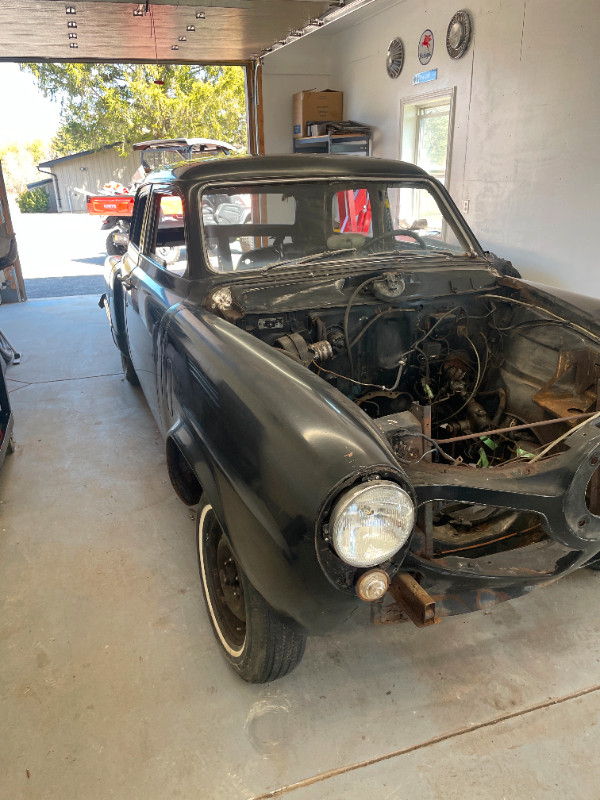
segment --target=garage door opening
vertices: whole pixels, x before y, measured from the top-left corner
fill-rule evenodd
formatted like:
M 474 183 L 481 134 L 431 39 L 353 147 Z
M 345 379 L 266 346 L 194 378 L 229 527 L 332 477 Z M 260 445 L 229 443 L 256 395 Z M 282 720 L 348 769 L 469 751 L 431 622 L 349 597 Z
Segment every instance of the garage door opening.
M 100 293 L 104 288 L 104 262 L 108 254 L 119 255 L 107 242 L 125 236 L 117 245 L 122 253 L 126 246 L 126 231 L 120 227 L 119 219 L 88 215 L 88 198 L 97 195 L 133 194 L 150 169 L 188 157 L 198 157 L 199 150 L 185 155 L 182 150 L 143 156 L 133 150 L 133 144 L 148 140 L 181 139 L 185 140 L 210 139 L 231 143 L 230 153 L 249 151 L 247 112 L 246 65 L 134 64 L 45 63 L 41 64 L 0 64 L 5 87 L 28 78 L 40 91 L 29 97 L 28 105 L 60 105 L 60 117 L 51 136 L 41 129 L 30 107 L 28 129 L 11 134 L 10 126 L 4 126 L 0 141 L 0 157 L 7 180 L 11 210 L 28 297 L 35 298 Z

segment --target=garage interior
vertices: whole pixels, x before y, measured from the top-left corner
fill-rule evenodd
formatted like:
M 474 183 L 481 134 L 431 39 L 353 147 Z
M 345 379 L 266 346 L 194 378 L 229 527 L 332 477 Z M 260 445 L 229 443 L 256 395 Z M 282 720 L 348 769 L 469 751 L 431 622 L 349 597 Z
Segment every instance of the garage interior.
M 530 595 L 420 631 L 408 625 L 372 626 L 367 605 L 345 625 L 323 637 L 309 638 L 303 663 L 286 679 L 262 686 L 246 685 L 228 668 L 213 639 L 198 576 L 193 514 L 174 494 L 167 475 L 164 445 L 142 394 L 127 383 L 97 296 L 82 296 L 4 305 L 0 327 L 23 354 L 22 363 L 8 372 L 17 446 L 0 471 L 1 709 L 0 796 L 14 798 L 199 798 L 242 800 L 289 796 L 300 800 L 354 798 L 373 792 L 384 798 L 596 797 L 600 771 L 600 622 L 595 614 L 599 574 L 584 569 Z M 462 59 L 450 60 L 444 44 L 449 21 L 460 7 L 445 0 L 360 0 L 332 5 L 318 0 L 215 0 L 211 3 L 30 1 L 23 5 L 0 0 L 0 61 L 162 61 L 237 64 L 247 67 L 252 152 L 292 153 L 292 94 L 303 90 L 332 88 L 344 92 L 344 117 L 371 126 L 373 157 L 409 158 L 409 129 L 415 110 L 446 102 L 449 130 L 445 185 L 485 248 L 513 261 L 525 279 L 600 298 L 600 280 L 592 249 L 597 220 L 599 92 L 594 55 L 600 28 L 600 11 L 589 3 L 534 0 L 475 0 L 469 6 L 473 39 Z M 387 47 L 395 36 L 404 42 L 405 64 L 396 80 L 386 74 Z M 425 67 L 417 59 L 417 43 L 426 29 L 435 37 L 433 56 Z M 436 79 L 421 85 L 413 81 L 424 70 L 437 70 Z M 70 18 L 77 21 L 77 50 L 67 36 Z

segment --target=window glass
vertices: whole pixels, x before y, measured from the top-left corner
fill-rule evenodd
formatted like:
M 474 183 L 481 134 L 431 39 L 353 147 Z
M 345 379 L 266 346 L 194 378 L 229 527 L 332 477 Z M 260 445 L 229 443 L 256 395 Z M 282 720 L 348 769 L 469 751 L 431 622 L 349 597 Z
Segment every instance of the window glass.
M 449 117 L 450 109 L 449 100 L 434 106 L 419 107 L 417 111 L 418 122 L 417 133 L 417 154 L 416 163 L 443 183 L 445 182 L 449 129 Z
M 350 189 L 336 192 L 333 197 L 332 220 L 333 224 L 332 233 L 359 233 L 365 236 L 372 236 L 372 212 L 368 188 L 359 189 Z
M 155 223 L 154 234 L 150 244 L 149 253 L 154 262 L 164 269 L 181 276 L 187 271 L 187 250 L 185 236 L 182 199 L 179 195 L 156 193 L 154 197 L 154 213 Z
M 297 202 L 294 196 L 279 189 L 234 187 L 214 192 L 205 192 L 201 197 L 202 223 L 210 267 L 217 271 L 230 271 L 261 267 L 286 257 L 293 247 L 292 230 L 298 234 L 302 225 L 296 220 Z
M 213 271 L 226 272 L 268 268 L 279 263 L 303 260 L 308 263 L 330 258 L 369 258 L 378 253 L 398 252 L 399 257 L 424 256 L 442 250 L 450 254 L 463 252 L 474 247 L 461 233 L 444 202 L 429 182 L 424 180 L 388 181 L 374 179 L 361 181 L 304 181 L 295 183 L 251 186 L 247 184 L 210 190 L 201 194 L 202 236 L 208 265 Z
M 464 251 L 465 247 L 459 243 L 457 236 L 452 227 L 446 220 L 442 211 L 436 199 L 427 188 L 412 186 L 389 186 L 387 192 L 388 203 L 391 215 L 392 227 L 396 229 L 410 231 L 408 235 L 395 237 L 397 241 L 405 241 L 420 245 L 420 239 L 430 248 L 440 248 Z

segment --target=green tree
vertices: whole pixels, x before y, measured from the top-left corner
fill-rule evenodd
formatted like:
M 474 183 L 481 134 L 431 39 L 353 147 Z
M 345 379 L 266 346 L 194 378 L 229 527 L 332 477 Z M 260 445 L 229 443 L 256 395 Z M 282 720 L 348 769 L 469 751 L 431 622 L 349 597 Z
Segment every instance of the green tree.
M 246 144 L 246 124 L 244 70 L 240 67 L 179 65 L 71 64 L 23 64 L 20 68 L 33 74 L 43 95 L 61 103 L 61 126 L 52 143 L 57 153 L 63 155 L 117 142 L 123 145 L 145 139 L 185 137 L 202 137 L 222 139 L 243 148 Z
M 37 164 L 51 157 L 51 150 L 48 144 L 38 139 L 29 142 L 15 141 L 0 145 L 0 156 L 6 187 L 8 194 L 21 194 L 26 188 L 27 183 L 42 179 L 44 175 L 37 171 Z
M 31 190 L 27 190 L 18 195 L 16 201 L 21 213 L 39 213 L 48 211 L 49 207 L 49 196 L 43 189 L 39 188 Z

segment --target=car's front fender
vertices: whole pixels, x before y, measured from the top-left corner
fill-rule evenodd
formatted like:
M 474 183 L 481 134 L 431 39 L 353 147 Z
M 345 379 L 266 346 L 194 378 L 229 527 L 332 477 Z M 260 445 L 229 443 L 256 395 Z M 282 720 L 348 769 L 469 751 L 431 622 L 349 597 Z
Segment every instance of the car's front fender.
M 385 440 L 379 435 L 363 412 L 315 374 L 237 327 L 203 310 L 181 306 L 170 321 L 162 348 L 163 374 L 172 376 L 166 380 L 163 413 L 169 416 L 165 426 L 182 425 L 188 441 L 180 443 L 231 542 L 234 553 L 254 586 L 274 608 L 311 632 L 325 631 L 353 611 L 357 600 L 336 588 L 319 566 L 315 545 L 315 526 L 325 501 L 335 488 L 369 474 L 382 474 L 408 486 L 405 474 L 399 469 Z

